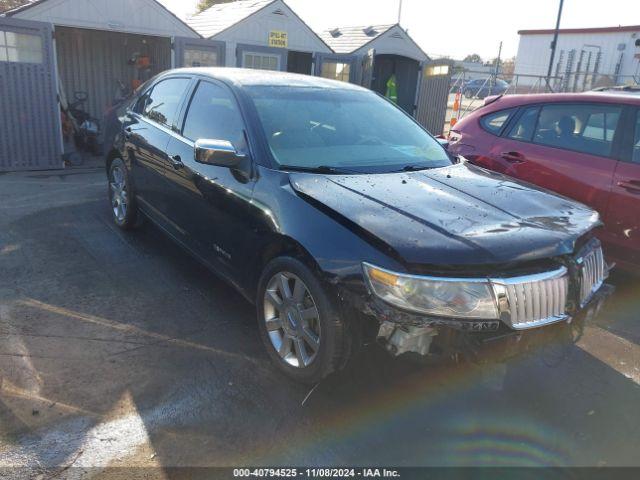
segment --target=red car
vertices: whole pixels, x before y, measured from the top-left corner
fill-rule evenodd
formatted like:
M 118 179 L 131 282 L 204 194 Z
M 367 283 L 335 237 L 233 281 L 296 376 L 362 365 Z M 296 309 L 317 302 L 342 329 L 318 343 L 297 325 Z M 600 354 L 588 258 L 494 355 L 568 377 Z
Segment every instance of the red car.
M 483 106 L 460 121 L 450 133 L 449 150 L 468 159 L 472 163 L 535 184 L 587 204 L 600 213 L 606 226 L 600 235 L 609 259 L 626 270 L 640 271 L 640 94 L 619 92 L 594 93 L 563 94 L 514 95 L 488 98 Z

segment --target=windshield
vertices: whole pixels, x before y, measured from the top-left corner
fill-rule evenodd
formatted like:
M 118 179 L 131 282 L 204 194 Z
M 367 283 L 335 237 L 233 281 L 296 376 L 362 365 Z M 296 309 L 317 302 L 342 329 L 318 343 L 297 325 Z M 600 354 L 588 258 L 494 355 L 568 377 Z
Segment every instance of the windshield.
M 274 158 L 280 168 L 318 169 L 330 173 L 334 171 L 342 173 L 375 173 L 440 167 L 451 165 L 451 159 L 439 143 L 398 108 L 372 92 L 355 90 L 277 86 L 257 86 L 247 88 L 256 108 Z

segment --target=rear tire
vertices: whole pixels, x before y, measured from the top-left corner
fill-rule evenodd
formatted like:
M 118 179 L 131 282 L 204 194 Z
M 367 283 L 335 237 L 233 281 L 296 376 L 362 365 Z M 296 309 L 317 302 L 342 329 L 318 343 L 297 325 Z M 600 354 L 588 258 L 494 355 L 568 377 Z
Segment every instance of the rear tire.
M 129 173 L 123 160 L 119 158 L 115 158 L 112 162 L 109 169 L 109 198 L 112 216 L 115 224 L 120 228 L 124 230 L 129 230 L 138 226 L 140 216 L 135 200 L 135 194 Z
M 347 352 L 347 332 L 344 324 L 317 277 L 308 267 L 298 260 L 290 257 L 281 257 L 273 260 L 266 266 L 259 281 L 257 297 L 257 318 L 261 337 L 269 356 L 278 369 L 296 381 L 311 384 L 315 384 L 345 363 Z

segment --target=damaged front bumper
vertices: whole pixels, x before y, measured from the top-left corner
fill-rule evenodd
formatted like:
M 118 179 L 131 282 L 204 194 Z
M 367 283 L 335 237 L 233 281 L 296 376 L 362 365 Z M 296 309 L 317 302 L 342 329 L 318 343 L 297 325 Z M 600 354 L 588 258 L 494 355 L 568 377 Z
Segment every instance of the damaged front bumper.
M 445 319 L 428 317 L 401 311 L 374 297 L 370 298 L 365 309 L 366 313 L 376 318 L 379 323 L 377 341 L 391 354 L 396 356 L 408 353 L 436 357 L 455 357 L 461 355 L 477 359 L 487 353 L 495 354 L 498 350 L 502 351 L 501 356 L 507 357 L 520 352 L 531 340 L 549 336 L 562 335 L 566 327 L 590 321 L 598 314 L 607 299 L 614 291 L 614 287 L 604 283 L 590 298 L 584 306 L 571 314 L 566 315 L 551 324 L 524 330 L 514 329 L 508 322 L 498 321 L 482 321 L 458 319 Z

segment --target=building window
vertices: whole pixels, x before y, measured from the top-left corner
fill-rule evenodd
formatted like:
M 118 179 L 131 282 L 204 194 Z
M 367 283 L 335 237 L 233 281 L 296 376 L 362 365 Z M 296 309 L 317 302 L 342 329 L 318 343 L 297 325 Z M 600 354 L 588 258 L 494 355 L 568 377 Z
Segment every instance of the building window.
M 280 57 L 276 55 L 262 54 L 247 52 L 243 53 L 243 67 L 246 68 L 264 70 L 280 70 Z
M 39 35 L 35 35 L 18 33 L 0 30 L 0 61 L 8 62 L 31 63 L 43 63 L 42 39 Z
M 426 76 L 447 75 L 449 72 L 449 65 L 435 65 L 431 66 L 426 67 Z
M 332 61 L 326 61 L 322 63 L 322 67 L 321 76 L 325 78 L 333 79 L 348 82 L 350 78 L 350 64 Z
M 184 52 L 184 63 L 185 67 L 212 67 L 218 65 L 217 58 L 218 56 L 216 51 L 207 51 L 192 49 L 186 49 Z

